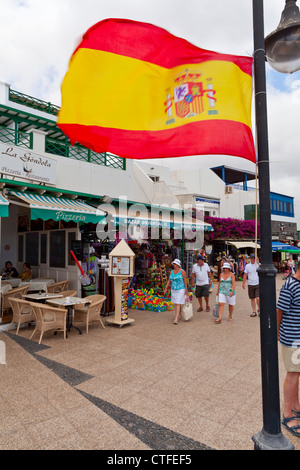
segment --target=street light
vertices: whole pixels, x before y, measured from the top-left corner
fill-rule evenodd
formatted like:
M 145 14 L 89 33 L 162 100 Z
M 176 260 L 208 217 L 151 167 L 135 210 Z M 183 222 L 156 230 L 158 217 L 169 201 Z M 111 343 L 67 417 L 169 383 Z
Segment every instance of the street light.
M 276 270 L 272 263 L 272 243 L 270 193 L 269 158 L 267 118 L 265 60 L 264 18 L 263 11 L 263 0 L 253 0 L 254 65 L 256 121 L 257 143 L 257 158 L 259 182 L 260 227 L 261 239 L 261 264 L 258 270 L 259 276 L 260 304 L 261 367 L 262 381 L 263 429 L 253 436 L 255 450 L 291 450 L 295 448 L 281 432 L 280 411 L 277 330 L 276 303 Z M 284 42 L 284 27 L 281 27 L 278 35 L 280 39 L 280 47 L 270 46 L 270 49 L 276 52 L 272 59 L 272 67 L 279 56 L 285 64 L 291 59 L 290 53 L 286 52 L 282 53 Z M 286 0 L 286 7 L 290 5 L 296 1 Z M 268 36 L 271 45 L 271 35 Z M 292 28 L 287 26 L 288 31 Z
M 296 0 L 286 0 L 286 4 L 281 16 L 280 22 L 277 28 L 265 38 L 266 57 L 270 66 L 279 72 L 286 73 L 292 73 L 300 69 L 300 14 L 299 9 L 296 4 Z

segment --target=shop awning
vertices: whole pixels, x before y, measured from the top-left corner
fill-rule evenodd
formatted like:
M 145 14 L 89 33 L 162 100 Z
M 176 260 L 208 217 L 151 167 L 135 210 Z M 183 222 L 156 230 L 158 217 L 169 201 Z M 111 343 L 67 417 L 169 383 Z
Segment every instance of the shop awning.
M 38 219 L 47 220 L 62 220 L 66 222 L 72 221 L 76 223 L 80 222 L 87 223 L 91 222 L 95 224 L 105 220 L 105 214 L 104 212 L 93 207 L 80 200 L 76 200 L 50 196 L 21 192 L 9 191 L 9 195 L 12 201 L 21 201 L 29 205 L 32 220 Z
M 248 241 L 228 241 L 227 243 L 234 246 L 238 249 L 245 248 L 261 248 L 260 245 L 255 243 L 256 242 Z
M 279 251 L 280 252 L 284 252 L 299 253 L 300 255 L 300 249 L 292 245 L 285 244 L 280 242 L 275 241 L 273 242 L 272 243 L 272 251 L 275 252 Z
M 6 198 L 4 198 L 0 193 L 0 217 L 8 217 L 9 215 L 9 203 Z

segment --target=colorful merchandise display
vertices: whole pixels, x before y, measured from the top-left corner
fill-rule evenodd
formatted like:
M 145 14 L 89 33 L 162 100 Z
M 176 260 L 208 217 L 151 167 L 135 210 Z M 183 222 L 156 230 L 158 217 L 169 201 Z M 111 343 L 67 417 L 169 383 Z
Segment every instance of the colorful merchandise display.
M 159 295 L 155 289 L 141 289 L 135 290 L 131 289 L 129 292 L 128 301 L 128 307 L 133 309 L 144 310 L 159 312 L 170 311 L 174 310 L 174 306 L 171 300 L 170 290 L 167 291 L 167 296 Z M 192 300 L 193 292 L 189 292 L 189 299 Z

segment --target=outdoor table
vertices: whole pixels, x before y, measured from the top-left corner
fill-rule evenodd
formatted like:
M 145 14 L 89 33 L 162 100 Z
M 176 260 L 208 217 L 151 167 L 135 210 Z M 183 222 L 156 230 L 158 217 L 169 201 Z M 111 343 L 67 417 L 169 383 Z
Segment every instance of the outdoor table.
M 20 286 L 22 281 L 21 280 L 20 278 L 4 278 L 3 276 L 2 281 L 3 282 L 8 283 L 10 284 L 12 288 L 18 287 Z
M 46 300 L 51 299 L 62 298 L 63 296 L 62 294 L 56 293 L 58 294 L 52 293 L 45 293 L 37 294 L 38 293 L 31 294 L 27 294 L 29 293 L 22 295 L 22 297 L 28 300 L 30 300 L 44 303 Z
M 2 284 L 1 286 L 0 293 L 2 294 L 8 292 L 10 290 L 12 290 L 12 288 L 11 284 Z
M 47 303 L 51 304 L 57 307 L 66 307 L 68 311 L 67 316 L 67 329 L 69 332 L 72 327 L 76 329 L 79 333 L 81 336 L 82 332 L 77 326 L 73 325 L 73 309 L 74 305 L 85 303 L 91 303 L 86 298 L 72 297 L 65 297 L 63 298 L 59 298 L 51 300 L 46 300 L 46 304 Z
M 33 279 L 33 280 L 21 282 L 21 286 L 27 286 L 29 283 L 29 287 L 28 292 L 38 292 L 40 291 L 47 292 L 47 286 L 53 284 L 54 282 L 54 280 L 50 279 Z

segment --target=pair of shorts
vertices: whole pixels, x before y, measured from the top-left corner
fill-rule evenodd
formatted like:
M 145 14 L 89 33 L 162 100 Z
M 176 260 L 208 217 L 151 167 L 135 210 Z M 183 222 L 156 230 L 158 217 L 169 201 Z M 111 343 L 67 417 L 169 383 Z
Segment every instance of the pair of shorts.
M 250 299 L 254 299 L 259 298 L 259 285 L 249 285 L 248 283 L 248 295 Z
M 196 286 L 195 294 L 196 298 L 205 297 L 209 297 L 209 284 L 205 285 L 201 285 L 203 286 L 197 285 Z
M 284 365 L 286 372 L 296 372 L 300 373 L 300 348 L 296 348 L 288 347 L 284 345 L 281 345 L 282 351 L 282 357 Z
M 221 293 L 219 293 L 219 303 L 226 303 L 230 305 L 235 305 L 236 303 L 236 295 L 234 295 L 230 297 L 229 295 L 225 295 Z

